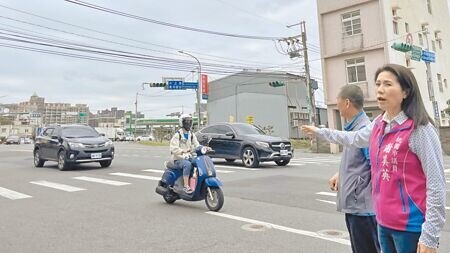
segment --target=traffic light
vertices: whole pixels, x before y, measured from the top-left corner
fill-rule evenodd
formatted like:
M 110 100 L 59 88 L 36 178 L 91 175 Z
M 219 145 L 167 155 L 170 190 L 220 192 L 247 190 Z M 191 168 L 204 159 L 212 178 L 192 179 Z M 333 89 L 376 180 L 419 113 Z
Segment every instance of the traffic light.
M 395 42 L 391 45 L 391 49 L 392 48 L 395 50 L 403 52 L 407 52 L 412 50 L 412 45 L 404 43 L 399 43 Z
M 274 87 L 280 87 L 286 85 L 282 82 L 278 81 L 272 81 L 274 82 L 269 82 L 269 86 Z
M 166 87 L 166 83 L 150 83 L 149 86 L 152 87 Z

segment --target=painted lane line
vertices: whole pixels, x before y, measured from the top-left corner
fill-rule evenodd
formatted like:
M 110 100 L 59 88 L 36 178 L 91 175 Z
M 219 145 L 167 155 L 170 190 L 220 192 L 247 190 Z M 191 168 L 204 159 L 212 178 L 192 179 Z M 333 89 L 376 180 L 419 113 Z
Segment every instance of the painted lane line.
M 42 180 L 40 181 L 31 181 L 30 183 L 37 185 L 43 186 L 60 190 L 68 192 L 74 192 L 78 191 L 87 190 L 85 189 L 76 187 L 68 185 L 61 184 L 47 181 Z
M 317 192 L 316 194 L 320 195 L 331 196 L 337 196 L 337 193 L 331 192 Z
M 290 162 L 288 165 L 302 166 L 305 166 L 307 164 L 301 163 Z
M 447 207 L 446 205 L 445 209 L 450 210 L 450 207 Z
M 121 176 L 135 178 L 151 180 L 159 180 L 162 178 L 158 177 L 148 176 L 136 174 L 124 173 L 119 172 L 115 173 L 108 173 L 111 175 Z
M 73 177 L 74 179 L 86 181 L 99 183 L 111 185 L 115 186 L 119 186 L 128 185 L 132 183 L 118 181 L 102 179 L 101 178 L 97 178 L 82 176 L 78 177 Z
M 450 173 L 450 169 L 446 169 L 445 168 L 444 173 Z
M 336 202 L 325 200 L 319 199 L 315 199 L 318 201 L 330 204 L 336 205 Z
M 213 165 L 218 168 L 224 168 L 231 169 L 240 170 L 253 171 L 262 170 L 260 169 L 250 168 L 246 168 L 234 166 L 217 165 L 216 165 Z
M 307 236 L 311 237 L 325 240 L 345 245 L 350 245 L 350 241 L 345 239 L 337 238 L 330 238 L 322 236 L 315 232 L 297 229 L 292 228 L 261 221 L 242 217 L 227 214 L 208 211 L 207 214 L 213 215 L 221 217 L 253 224 L 258 224 L 266 226 L 283 231 Z
M 33 197 L 19 192 L 14 191 L 1 187 L 0 188 L 0 196 L 2 196 L 9 199 L 14 200 L 19 199 L 30 198 Z
M 141 171 L 144 171 L 149 172 L 160 173 L 164 173 L 164 170 L 147 169 L 146 169 Z M 217 173 L 234 173 L 235 171 L 220 170 L 216 170 Z

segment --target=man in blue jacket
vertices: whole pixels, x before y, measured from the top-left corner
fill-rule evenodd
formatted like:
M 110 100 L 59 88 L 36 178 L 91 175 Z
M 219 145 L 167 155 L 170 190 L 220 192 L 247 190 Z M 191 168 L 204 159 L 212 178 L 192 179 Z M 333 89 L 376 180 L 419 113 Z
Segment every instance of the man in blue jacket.
M 330 189 L 337 192 L 337 211 L 345 213 L 345 217 L 346 223 L 350 236 L 352 251 L 355 253 L 379 253 L 380 249 L 377 232 L 377 224 L 372 204 L 371 189 L 371 175 L 369 154 L 367 148 L 362 149 L 349 147 L 344 147 L 339 172 L 334 175 L 329 181 Z M 343 129 L 347 131 L 355 131 L 364 127 L 371 122 L 363 110 L 364 95 L 361 89 L 355 85 L 346 85 L 341 90 L 337 98 L 337 106 L 341 115 L 347 122 Z

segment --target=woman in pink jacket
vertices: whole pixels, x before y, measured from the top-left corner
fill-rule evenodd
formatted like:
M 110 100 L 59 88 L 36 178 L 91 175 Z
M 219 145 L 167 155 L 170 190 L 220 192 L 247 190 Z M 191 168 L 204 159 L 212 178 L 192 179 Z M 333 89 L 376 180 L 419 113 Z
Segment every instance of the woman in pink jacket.
M 335 143 L 357 147 L 369 147 L 371 165 L 372 187 L 372 193 L 378 228 L 378 232 L 381 249 L 383 253 L 397 252 L 402 253 L 421 253 L 436 252 L 439 242 L 440 233 L 445 223 L 445 215 L 446 185 L 444 172 L 442 151 L 438 133 L 425 109 L 416 79 L 411 71 L 405 67 L 393 64 L 388 64 L 377 70 L 375 75 L 376 93 L 379 106 L 384 112 L 380 115 L 367 127 L 355 132 L 346 132 L 310 126 L 302 126 L 302 130 L 306 132 Z

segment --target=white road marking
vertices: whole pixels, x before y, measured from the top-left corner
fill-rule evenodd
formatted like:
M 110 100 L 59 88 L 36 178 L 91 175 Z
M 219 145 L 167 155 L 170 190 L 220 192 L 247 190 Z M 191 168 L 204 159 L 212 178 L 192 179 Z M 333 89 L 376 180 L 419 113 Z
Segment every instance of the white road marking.
M 233 166 L 217 165 L 215 165 L 215 167 L 220 168 L 226 168 L 231 169 L 240 170 L 255 171 L 260 170 L 262 169 L 250 168 L 241 167 Z
M 118 186 L 128 185 L 132 183 L 117 181 L 109 180 L 97 178 L 82 176 L 79 177 L 73 177 L 74 179 L 87 181 L 111 185 Z
M 124 173 L 119 172 L 115 173 L 108 173 L 111 175 L 121 176 L 135 178 L 151 180 L 159 180 L 162 178 L 158 177 L 148 176 L 136 174 Z
M 164 173 L 164 170 L 147 169 L 146 169 L 141 171 L 144 171 L 149 172 L 160 173 Z M 232 173 L 236 171 L 219 170 L 216 170 L 217 173 Z
M 209 211 L 208 210 L 207 214 L 209 214 L 221 217 L 240 221 L 248 223 L 257 224 L 263 225 L 266 226 L 283 231 L 307 236 L 311 237 L 325 240 L 345 245 L 350 245 L 350 241 L 346 239 L 338 238 L 330 238 L 322 236 L 315 232 L 297 229 L 292 228 L 261 221 L 242 217 L 227 214 Z
M 445 209 L 450 210 L 450 207 L 447 207 L 446 205 Z
M 445 168 L 444 173 L 450 173 L 450 169 L 446 169 Z
M 338 193 L 328 192 L 317 192 L 316 194 L 320 195 L 331 196 L 336 196 L 337 194 Z
M 290 162 L 288 165 L 302 166 L 306 165 L 304 163 L 300 163 Z
M 5 149 L 1 151 L 17 152 L 33 152 L 33 151 L 32 149 L 28 150 L 18 149 Z
M 60 190 L 68 192 L 74 192 L 78 191 L 87 190 L 85 189 L 76 187 L 68 185 L 61 184 L 47 181 L 42 180 L 40 181 L 31 181 L 30 183 L 43 186 Z
M 325 200 L 319 199 L 315 199 L 318 201 L 330 204 L 336 205 L 336 202 L 332 201 Z
M 1 187 L 0 188 L 0 196 L 2 196 L 12 200 L 28 198 L 29 198 L 33 197 L 19 192 L 14 191 Z

